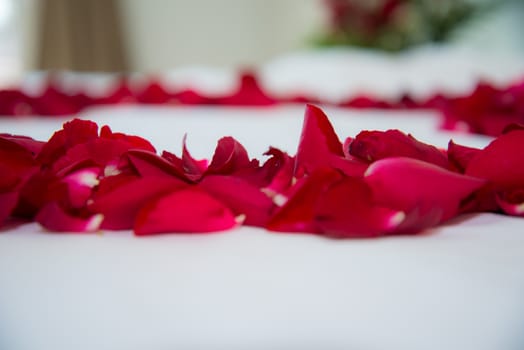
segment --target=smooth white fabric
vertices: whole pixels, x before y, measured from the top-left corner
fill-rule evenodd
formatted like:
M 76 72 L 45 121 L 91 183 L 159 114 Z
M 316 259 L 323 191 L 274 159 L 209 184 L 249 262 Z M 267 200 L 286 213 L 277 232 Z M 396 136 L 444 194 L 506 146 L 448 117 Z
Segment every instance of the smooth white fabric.
M 45 232 L 36 224 L 4 228 L 0 235 L 0 350 L 97 349 L 260 349 L 465 350 L 516 350 L 524 348 L 524 219 L 492 214 L 478 214 L 458 218 L 447 224 L 414 237 L 397 237 L 369 240 L 334 240 L 308 235 L 270 233 L 260 229 L 244 227 L 229 232 L 201 235 L 172 235 L 138 238 L 125 231 L 86 235 L 57 234 Z M 261 154 L 272 144 L 294 154 L 298 142 L 304 106 L 283 106 L 262 108 L 174 107 L 129 107 L 92 109 L 81 116 L 111 126 L 113 130 L 136 134 L 151 140 L 159 150 L 166 149 L 179 154 L 183 135 L 188 132 L 188 148 L 197 157 L 211 157 L 217 138 L 231 134 L 243 143 L 252 157 L 262 158 Z M 363 129 L 399 128 L 424 141 L 445 147 L 451 136 L 457 142 L 479 147 L 486 145 L 490 138 L 437 131 L 437 116 L 429 112 L 409 112 L 353 111 L 326 108 L 341 140 Z M 0 119 L 0 131 L 47 139 L 65 119 Z

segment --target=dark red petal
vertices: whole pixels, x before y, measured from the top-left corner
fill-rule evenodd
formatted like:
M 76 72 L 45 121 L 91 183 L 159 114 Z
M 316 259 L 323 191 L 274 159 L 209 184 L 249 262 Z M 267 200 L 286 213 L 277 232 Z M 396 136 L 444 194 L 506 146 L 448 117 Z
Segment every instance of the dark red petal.
M 509 190 L 496 194 L 496 200 L 498 205 L 506 214 L 514 216 L 524 216 L 524 187 L 515 189 Z
M 344 155 L 341 143 L 333 128 L 333 127 L 327 117 L 321 109 L 315 106 L 307 104 L 305 111 L 304 119 L 297 156 L 304 154 L 321 152 L 325 154 L 331 154 L 343 157 Z M 322 148 L 317 150 L 317 147 Z
M 405 212 L 394 210 L 376 205 L 373 201 L 373 195 L 371 189 L 364 183 L 362 179 L 356 178 L 346 177 L 328 188 L 326 192 L 320 197 L 316 205 L 315 223 L 320 228 L 324 235 L 339 238 L 362 237 L 374 237 L 384 235 L 396 229 L 403 221 L 405 217 Z
M 5 221 L 12 213 L 16 206 L 18 201 L 19 195 L 18 191 L 14 191 L 10 192 L 0 193 L 0 228 Z
M 206 159 L 198 160 L 194 159 L 187 148 L 186 141 L 187 136 L 185 134 L 183 139 L 182 160 L 182 164 L 186 173 L 187 177 L 192 179 L 195 181 L 199 180 L 207 169 L 208 167 L 208 160 Z
M 128 143 L 122 140 L 115 140 L 99 138 L 80 144 L 74 146 L 68 149 L 63 156 L 56 160 L 52 166 L 53 171 L 57 172 L 62 172 L 66 169 L 74 168 L 78 164 L 90 164 L 98 166 L 102 168 L 109 164 L 116 164 L 120 159 L 132 146 Z
M 275 99 L 267 95 L 265 91 L 261 88 L 255 76 L 251 72 L 247 72 L 241 75 L 240 85 L 237 91 L 230 96 L 217 99 L 216 103 L 220 104 L 229 105 L 252 106 L 262 106 L 271 105 L 277 102 Z
M 466 174 L 468 175 L 486 179 L 493 183 L 498 187 L 502 189 L 522 186 L 524 182 L 524 130 L 515 130 L 503 135 L 493 141 L 485 148 L 474 157 L 472 158 L 467 167 Z
M 524 130 L 524 124 L 522 123 L 512 123 L 508 125 L 507 125 L 502 132 L 504 134 L 508 133 L 512 131 L 519 130 Z
M 275 231 L 321 233 L 322 229 L 317 224 L 315 220 L 316 214 L 316 206 L 321 197 L 332 184 L 340 180 L 342 176 L 338 171 L 328 168 L 318 168 L 308 176 L 294 186 L 295 190 L 292 195 L 282 207 L 276 211 L 266 226 L 267 229 Z
M 19 204 L 16 210 L 18 216 L 32 218 L 40 209 L 43 206 L 50 201 L 54 200 L 58 200 L 58 197 L 62 197 L 63 193 L 60 191 L 53 191 L 59 180 L 51 171 L 41 171 L 40 172 L 36 172 L 30 177 L 28 179 L 20 189 L 20 195 Z
M 135 222 L 134 230 L 136 235 L 145 235 L 161 233 L 199 233 L 220 231 L 230 229 L 236 226 L 237 222 L 231 210 L 217 200 L 201 190 L 197 188 L 188 188 L 171 193 L 151 202 L 141 209 Z
M 98 127 L 95 122 L 77 119 L 72 119 L 74 120 L 65 123 L 62 130 L 55 132 L 48 142 L 43 146 L 41 151 L 37 158 L 40 163 L 44 165 L 49 165 L 66 153 L 68 149 L 76 145 L 84 143 L 98 138 Z
M 286 153 L 275 148 L 271 148 L 263 155 L 271 155 L 271 158 L 266 161 L 260 171 L 265 172 L 262 187 L 264 187 L 264 191 L 269 194 L 274 195 L 284 192 L 291 186 L 295 169 L 295 158 L 290 156 Z
M 457 144 L 450 140 L 448 144 L 448 150 L 447 152 L 450 163 L 454 165 L 461 173 L 464 173 L 470 162 L 481 150 L 476 148 L 469 147 Z
M 80 107 L 76 105 L 74 100 L 70 99 L 68 95 L 65 94 L 52 84 L 49 84 L 46 88 L 41 96 L 33 97 L 31 105 L 36 115 L 52 116 L 65 115 L 74 115 L 80 111 Z
M 184 135 L 183 142 L 182 158 L 177 157 L 176 155 L 166 151 L 163 151 L 161 157 L 167 160 L 188 180 L 192 182 L 196 182 L 200 180 L 207 169 L 208 165 L 208 161 L 204 159 L 205 160 L 197 160 L 193 158 L 187 148 L 186 143 L 186 135 Z
M 115 88 L 109 95 L 104 97 L 97 100 L 97 103 L 102 104 L 113 104 L 128 103 L 132 103 L 136 101 L 136 99 L 126 79 L 122 79 Z
M 20 146 L 30 152 L 35 157 L 41 150 L 45 143 L 45 142 L 35 140 L 29 137 L 25 136 L 5 134 L 0 134 L 0 139 L 6 140 L 16 144 Z
M 242 145 L 238 141 L 231 137 L 224 137 L 218 141 L 212 160 L 207 169 L 206 173 L 211 174 L 228 175 L 246 168 L 251 168 L 253 165 L 249 159 L 248 153 Z
M 35 220 L 45 228 L 51 231 L 64 232 L 93 232 L 98 230 L 103 219 L 103 215 L 99 214 L 93 215 L 87 218 L 71 215 L 73 214 L 68 213 L 55 202 L 51 202 L 42 207 L 35 218 Z
M 441 151 L 435 147 L 419 141 L 410 135 L 407 135 L 398 130 L 390 130 L 386 131 L 361 131 L 350 144 L 349 152 L 354 156 L 370 162 L 390 157 L 407 157 L 417 159 L 440 166 L 444 168 L 448 168 L 448 161 L 446 155 Z
M 307 105 L 299 144 L 296 156 L 296 161 L 297 167 L 303 167 L 307 172 L 311 172 L 320 167 L 331 167 L 339 169 L 347 175 L 354 176 L 358 176 L 362 175 L 368 165 L 355 160 L 345 159 L 342 146 L 334 130 L 327 117 L 320 108 L 311 105 Z
M 364 180 L 372 187 L 376 203 L 408 213 L 418 207 L 419 213 L 432 212 L 435 208 L 440 210 L 442 214 L 440 218 L 431 224 L 434 225 L 441 221 L 447 220 L 457 214 L 462 200 L 463 200 L 485 184 L 484 180 L 451 172 L 435 165 L 410 158 L 387 158 L 373 163 L 366 172 Z
M 174 165 L 169 161 L 155 153 L 141 150 L 131 150 L 126 153 L 126 156 L 139 175 L 143 177 L 156 176 L 176 177 L 182 180 L 186 179 L 183 169 Z
M 136 97 L 138 102 L 148 104 L 162 104 L 170 102 L 172 97 L 158 81 L 151 81 L 143 90 L 137 93 Z
M 150 201 L 164 194 L 183 187 L 187 185 L 173 178 L 152 176 L 144 178 L 126 179 L 120 182 L 111 190 L 105 190 L 101 193 L 95 193 L 93 200 L 88 207 L 91 212 L 103 214 L 104 218 L 101 228 L 115 230 L 132 228 L 138 213 L 143 206 Z M 114 184 L 111 178 L 106 178 L 110 181 Z M 101 181 L 101 187 L 103 184 L 105 179 Z
M 223 176 L 211 175 L 205 177 L 200 184 L 203 189 L 229 207 L 233 211 L 236 216 L 245 215 L 245 219 L 244 224 L 255 226 L 264 226 L 269 219 L 271 211 L 274 205 L 272 200 L 258 188 L 252 185 L 246 181 L 240 178 L 228 176 Z
M 134 135 L 128 135 L 123 133 L 113 132 L 112 131 L 109 126 L 106 125 L 101 128 L 100 135 L 101 138 L 105 138 L 113 140 L 119 140 L 129 144 L 128 148 L 133 149 L 140 149 L 152 152 L 156 152 L 155 148 L 152 145 L 149 141 L 141 137 Z

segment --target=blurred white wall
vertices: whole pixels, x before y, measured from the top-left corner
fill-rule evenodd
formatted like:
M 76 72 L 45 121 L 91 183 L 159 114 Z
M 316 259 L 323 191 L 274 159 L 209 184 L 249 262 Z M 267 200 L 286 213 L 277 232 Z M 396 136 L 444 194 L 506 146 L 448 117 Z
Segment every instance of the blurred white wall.
M 123 14 L 125 34 L 128 38 L 127 43 L 133 70 L 148 71 L 164 70 L 183 65 L 199 65 L 242 66 L 258 64 L 266 61 L 272 57 L 295 49 L 307 46 L 313 35 L 322 26 L 325 16 L 322 0 L 149 0 L 120 0 Z
M 290 51 L 308 47 L 313 37 L 320 32 L 326 21 L 326 11 L 321 0 L 120 0 L 123 28 L 131 66 L 133 71 L 160 71 L 187 65 L 249 66 L 266 62 L 276 56 L 281 56 Z M 521 34 L 524 30 L 524 0 L 508 1 L 507 5 L 473 21 L 472 25 L 459 31 L 455 42 L 458 46 L 474 48 L 482 52 L 524 56 L 524 40 Z M 23 69 L 34 69 L 37 48 L 38 8 L 41 0 L 0 0 L 11 2 L 14 10 L 13 26 L 19 31 L 10 38 L 17 38 L 16 49 L 11 55 L 16 66 L 4 64 L 0 69 L 0 73 L 10 77 L 23 74 Z

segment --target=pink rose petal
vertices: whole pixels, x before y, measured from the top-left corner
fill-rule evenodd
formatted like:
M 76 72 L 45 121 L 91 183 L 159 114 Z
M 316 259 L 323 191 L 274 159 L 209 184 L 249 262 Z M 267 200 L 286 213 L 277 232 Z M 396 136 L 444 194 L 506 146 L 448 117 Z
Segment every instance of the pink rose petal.
M 151 202 L 141 209 L 136 219 L 134 229 L 136 235 L 147 235 L 161 233 L 199 233 L 221 231 L 230 229 L 236 226 L 237 222 L 234 215 L 231 210 L 217 200 L 201 190 L 197 188 L 189 188 L 173 192 Z
M 74 208 L 81 208 L 85 206 L 93 191 L 93 188 L 98 185 L 99 182 L 100 168 L 87 168 L 85 169 L 81 169 L 69 174 L 61 180 L 67 187 L 68 197 L 69 201 L 67 202 Z

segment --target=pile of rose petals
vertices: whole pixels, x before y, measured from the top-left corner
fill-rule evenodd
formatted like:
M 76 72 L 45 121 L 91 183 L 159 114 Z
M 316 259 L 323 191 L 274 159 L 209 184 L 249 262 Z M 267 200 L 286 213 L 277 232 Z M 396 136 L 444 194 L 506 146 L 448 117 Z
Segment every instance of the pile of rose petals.
M 52 76 L 41 94 L 36 96 L 25 93 L 22 89 L 0 90 L 0 116 L 46 115 L 73 115 L 89 107 L 97 105 L 140 104 L 247 106 L 267 106 L 285 103 L 309 103 L 334 104 L 327 101 L 323 101 L 313 96 L 296 95 L 284 96 L 274 96 L 263 88 L 255 75 L 248 72 L 240 75 L 238 90 L 218 96 L 211 96 L 193 89 L 185 89 L 173 91 L 155 79 L 148 79 L 141 85 L 132 84 L 125 76 L 116 85 L 114 89 L 101 96 L 92 96 L 78 88 L 76 92 L 62 87 L 60 76 Z M 438 93 L 425 100 L 418 100 L 408 94 L 397 99 L 385 100 L 369 95 L 348 96 L 346 100 L 337 103 L 337 107 L 365 109 L 427 109 L 439 111 L 443 117 L 442 126 L 445 128 L 495 136 L 500 135 L 506 126 L 516 123 L 524 123 L 524 79 L 517 83 L 503 88 L 498 88 L 486 83 L 480 83 L 473 92 L 467 95 L 454 97 Z
M 524 217 L 524 137 L 524 127 L 513 125 L 484 149 L 476 149 L 450 142 L 446 151 L 421 142 L 397 130 L 379 131 L 364 131 L 342 143 L 324 113 L 318 107 L 307 105 L 302 132 L 296 155 L 291 156 L 275 148 L 268 149 L 264 163 L 249 157 L 245 148 L 231 136 L 219 140 L 211 160 L 199 160 L 192 157 L 184 142 L 180 157 L 167 151 L 158 154 L 150 142 L 140 137 L 114 132 L 106 125 L 99 129 L 94 122 L 76 119 L 68 122 L 45 143 L 27 137 L 2 134 L 0 140 L 0 224 L 11 218 L 23 218 L 36 221 L 50 231 L 73 232 L 91 232 L 101 230 L 132 230 L 137 234 L 217 232 L 241 225 L 262 227 L 272 231 L 311 233 L 332 237 L 347 238 L 419 233 L 463 213 L 491 211 Z

